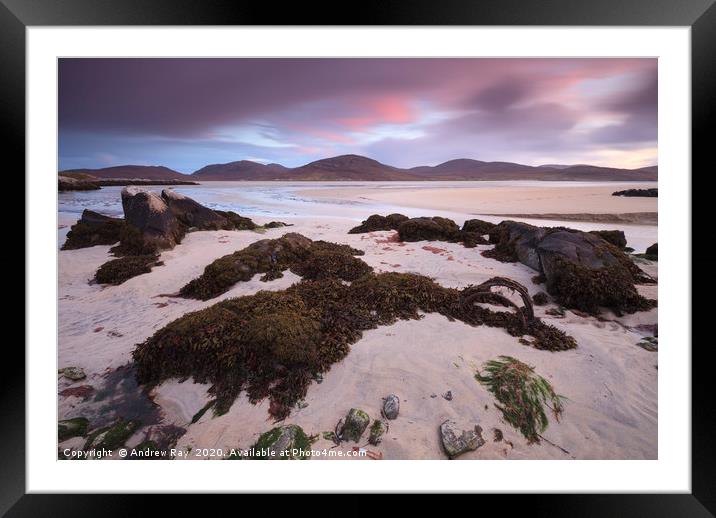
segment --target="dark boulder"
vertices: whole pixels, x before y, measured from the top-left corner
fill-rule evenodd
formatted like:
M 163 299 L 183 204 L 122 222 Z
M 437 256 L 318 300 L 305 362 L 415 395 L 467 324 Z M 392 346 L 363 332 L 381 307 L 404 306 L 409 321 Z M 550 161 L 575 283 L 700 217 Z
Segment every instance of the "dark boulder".
M 161 197 L 174 215 L 179 221 L 188 227 L 194 227 L 204 230 L 213 230 L 228 229 L 233 227 L 227 218 L 221 215 L 209 208 L 204 206 L 192 199 L 171 189 L 163 189 Z
M 408 220 L 409 218 L 401 214 L 392 214 L 385 216 L 374 214 L 357 226 L 348 231 L 352 234 L 365 233 L 374 231 L 393 230 L 397 230 L 401 223 Z
M 654 244 L 648 247 L 645 252 L 647 256 L 648 256 L 658 257 L 658 243 L 654 243 Z
M 98 245 L 111 245 L 120 241 L 120 234 L 125 222 L 122 219 L 109 217 L 93 211 L 85 209 L 82 214 L 81 218 L 73 225 L 67 235 L 66 241 L 61 248 L 64 250 L 69 250 L 83 248 Z
M 592 233 L 560 228 L 543 228 L 512 221 L 504 221 L 490 233 L 491 241 L 495 243 L 495 249 L 483 252 L 483 255 L 505 261 L 518 261 L 540 272 L 544 277 L 548 293 L 561 305 L 595 314 L 603 307 L 610 308 L 616 313 L 641 311 L 654 307 L 655 303 L 639 295 L 634 284 L 647 281 L 648 277 L 639 269 L 623 251 L 598 235 Z
M 621 249 L 625 249 L 627 242 L 624 232 L 620 230 L 596 230 L 588 232 L 591 234 L 597 235 L 606 241 Z
M 539 257 L 536 250 L 537 245 L 546 233 L 545 229 L 524 223 L 508 220 L 502 222 L 490 231 L 490 242 L 496 245 L 494 249 L 483 252 L 483 256 L 490 257 L 505 262 L 520 262 L 536 270 L 541 272 Z
M 185 231 L 185 227 L 176 217 L 162 197 L 153 192 L 141 190 L 136 187 L 127 187 L 122 190 L 121 195 L 125 217 L 126 227 L 122 234 L 120 246 L 114 251 L 123 255 L 135 255 L 150 254 L 162 249 L 170 249 L 182 241 Z
M 461 240 L 461 234 L 460 229 L 456 223 L 450 219 L 436 216 L 437 217 L 426 217 L 412 218 L 401 223 L 398 228 L 400 240 L 404 242 L 412 242 L 426 240 L 430 241 L 434 240 L 455 242 Z
M 466 220 L 462 228 L 462 232 L 476 233 L 482 235 L 489 234 L 492 229 L 496 226 L 496 224 L 481 220 L 477 219 L 469 219 L 471 220 Z

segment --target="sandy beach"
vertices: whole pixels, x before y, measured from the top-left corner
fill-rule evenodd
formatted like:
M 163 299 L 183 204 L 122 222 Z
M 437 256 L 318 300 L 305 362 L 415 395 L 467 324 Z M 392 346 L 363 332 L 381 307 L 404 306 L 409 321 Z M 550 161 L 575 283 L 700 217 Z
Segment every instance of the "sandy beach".
M 317 439 L 312 448 L 347 452 L 354 446 L 364 446 L 388 459 L 446 459 L 438 437 L 438 426 L 447 419 L 480 425 L 487 443 L 459 459 L 657 459 L 657 394 L 658 354 L 636 346 L 643 337 L 653 335 L 658 309 L 618 317 L 609 313 L 596 317 L 568 310 L 562 317 L 546 314 L 555 304 L 536 307 L 537 316 L 576 338 L 578 348 L 554 353 L 530 348 L 500 328 L 474 327 L 434 314 L 365 332 L 345 359 L 333 365 L 321 382 L 312 383 L 302 404 L 282 424 L 296 423 Z M 192 379 L 166 381 L 145 395 L 132 379 L 128 366 L 134 347 L 174 319 L 222 300 L 266 290 L 284 290 L 301 278 L 289 272 L 270 282 L 259 282 L 260 275 L 238 284 L 219 297 L 204 301 L 166 296 L 201 274 L 207 263 L 262 239 L 279 237 L 290 230 L 312 239 L 348 244 L 366 253 L 360 258 L 379 272 L 411 272 L 429 276 L 445 287 L 463 288 L 499 275 L 513 279 L 527 287 L 532 295 L 545 288 L 532 282 L 535 271 L 519 263 L 503 263 L 479 255 L 492 245 L 465 248 L 459 243 L 433 242 L 395 243 L 394 230 L 348 235 L 358 216 L 364 198 L 383 204 L 410 204 L 417 208 L 462 212 L 463 220 L 477 213 L 538 214 L 656 212 L 656 200 L 611 197 L 613 187 L 515 188 L 506 199 L 502 189 L 350 189 L 300 190 L 300 197 L 356 200 L 344 215 L 280 216 L 293 227 L 254 231 L 205 231 L 189 233 L 181 244 L 161 254 L 163 265 L 114 287 L 89 283 L 98 267 L 111 258 L 108 245 L 59 252 L 59 337 L 58 368 L 80 366 L 88 377 L 76 383 L 58 375 L 58 420 L 81 415 L 97 423 L 105 422 L 130 407 L 145 418 L 145 424 L 125 443 L 130 447 L 139 443 L 154 429 L 184 429 L 175 445 L 190 458 L 216 458 L 203 449 L 249 448 L 261 434 L 274 426 L 268 414 L 268 399 L 253 406 L 242 393 L 227 414 L 215 417 L 211 410 L 191 422 L 210 399 L 207 385 L 194 383 Z M 473 377 L 486 361 L 507 354 L 531 365 L 567 399 L 560 422 L 551 419 L 542 442 L 529 445 L 522 435 L 503 420 L 492 394 Z M 393 392 L 399 396 L 402 408 L 379 446 L 343 442 L 339 447 L 322 435 L 332 431 L 350 408 L 362 408 L 373 418 L 379 418 L 382 398 Z M 74 216 L 63 212 L 57 237 L 61 243 Z M 640 265 L 651 277 L 658 278 L 656 262 L 643 261 Z M 642 295 L 657 299 L 657 285 L 638 287 Z M 60 443 L 60 447 L 80 448 L 83 440 L 76 438 Z M 276 217 L 253 217 L 257 223 L 266 223 Z M 495 441 L 498 429 L 504 438 Z M 450 390 L 451 401 L 442 396 Z
M 406 205 L 417 208 L 459 212 L 476 215 L 508 215 L 513 217 L 534 218 L 541 216 L 545 219 L 566 219 L 576 221 L 613 222 L 656 224 L 657 198 L 629 198 L 611 195 L 616 190 L 651 187 L 656 184 L 611 183 L 600 185 L 576 185 L 572 182 L 535 182 L 502 182 L 486 182 L 477 188 L 471 182 L 465 185 L 429 186 L 413 186 L 384 189 L 306 189 L 298 192 L 304 196 L 359 201 L 365 200 L 396 205 Z M 605 215 L 614 215 L 616 218 L 606 218 Z

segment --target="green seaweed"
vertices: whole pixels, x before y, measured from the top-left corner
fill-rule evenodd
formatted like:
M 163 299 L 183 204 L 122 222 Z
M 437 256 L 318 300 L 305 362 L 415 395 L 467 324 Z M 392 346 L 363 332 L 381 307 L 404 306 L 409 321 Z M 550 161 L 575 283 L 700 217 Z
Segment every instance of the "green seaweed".
M 540 434 L 546 430 L 549 421 L 544 408 L 545 404 L 558 422 L 563 411 L 562 396 L 556 394 L 548 381 L 534 372 L 534 368 L 510 356 L 501 356 L 497 359 L 488 361 L 483 368 L 485 374 L 476 373 L 475 378 L 492 392 L 499 403 L 495 405 L 501 412 L 506 421 L 521 432 L 530 443 L 539 442 Z

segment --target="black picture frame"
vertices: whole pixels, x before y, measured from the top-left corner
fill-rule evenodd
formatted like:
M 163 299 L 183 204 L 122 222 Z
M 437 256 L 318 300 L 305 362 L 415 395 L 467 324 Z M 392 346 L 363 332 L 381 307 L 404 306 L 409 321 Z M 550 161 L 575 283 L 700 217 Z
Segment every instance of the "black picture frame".
M 5 158 L 12 158 L 14 176 L 25 168 L 25 29 L 29 26 L 142 25 L 464 25 L 691 26 L 692 51 L 692 170 L 715 171 L 716 161 L 708 129 L 716 113 L 716 7 L 713 0 L 492 0 L 488 1 L 462 0 L 363 1 L 351 8 L 351 4 L 320 2 L 279 4 L 217 0 L 0 0 L 0 117 L 7 132 L 4 140 Z M 713 439 L 716 408 L 711 398 L 712 367 L 708 360 L 710 340 L 692 347 L 692 493 L 685 495 L 658 494 L 510 496 L 511 502 L 529 507 L 530 513 L 558 516 L 713 516 L 716 511 L 716 447 Z M 12 369 L 5 368 L 1 378 L 0 409 L 3 451 L 0 463 L 0 512 L 12 516 L 136 516 L 144 506 L 138 502 L 142 495 L 25 495 L 25 357 L 14 341 L 7 340 L 3 359 Z M 174 498 L 166 506 L 180 505 L 186 513 L 190 504 L 186 497 Z M 363 506 L 355 495 L 341 504 L 343 508 Z M 692 321 L 697 324 L 705 309 L 692 305 Z M 693 212 L 698 205 L 692 196 L 692 220 L 699 221 Z M 705 260 L 692 258 L 692 268 Z M 382 510 L 388 512 L 393 504 L 382 504 Z

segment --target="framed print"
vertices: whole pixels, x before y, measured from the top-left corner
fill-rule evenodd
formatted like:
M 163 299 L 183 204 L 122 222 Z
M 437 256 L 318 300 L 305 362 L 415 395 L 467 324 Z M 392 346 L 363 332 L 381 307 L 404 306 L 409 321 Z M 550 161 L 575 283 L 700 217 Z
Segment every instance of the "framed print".
M 83 2 L 3 2 L 3 117 L 26 194 L 26 349 L 7 379 L 3 507 L 9 516 L 54 514 L 69 493 L 89 508 L 106 510 L 105 497 L 77 493 L 111 493 L 116 513 L 126 513 L 137 493 L 553 493 L 565 515 L 582 512 L 709 516 L 715 506 L 707 353 L 692 344 L 692 171 L 711 162 L 704 130 L 713 113 L 715 9 L 710 1 L 596 4 L 484 3 L 384 3 L 350 18 L 215 4 L 154 2 L 152 9 L 108 1 L 106 10 Z

